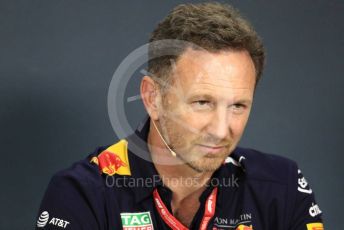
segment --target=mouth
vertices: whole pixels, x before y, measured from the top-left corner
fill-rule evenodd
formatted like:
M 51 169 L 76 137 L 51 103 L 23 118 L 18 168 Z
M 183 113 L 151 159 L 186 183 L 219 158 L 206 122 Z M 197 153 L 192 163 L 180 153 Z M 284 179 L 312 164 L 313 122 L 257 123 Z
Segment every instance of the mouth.
M 197 146 L 199 147 L 201 151 L 206 153 L 215 154 L 220 152 L 226 149 L 227 146 L 226 145 L 222 146 L 218 146 L 204 145 L 198 144 Z

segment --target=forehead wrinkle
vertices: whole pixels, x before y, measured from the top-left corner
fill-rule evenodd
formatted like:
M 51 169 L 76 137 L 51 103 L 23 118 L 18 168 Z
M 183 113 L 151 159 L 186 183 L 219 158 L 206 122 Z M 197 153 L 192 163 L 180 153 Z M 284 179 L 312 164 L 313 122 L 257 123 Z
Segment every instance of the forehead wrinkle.
M 232 85 L 245 84 L 245 80 L 250 77 L 246 75 L 248 72 L 247 69 L 243 76 L 242 75 L 239 80 L 237 76 L 232 76 L 228 75 L 221 77 L 213 78 L 209 76 L 209 75 L 202 72 L 198 72 L 194 78 L 191 74 L 185 74 L 181 75 L 184 77 L 178 76 L 174 77 L 179 78 L 182 84 L 183 85 L 188 82 L 193 81 L 190 88 L 195 85 L 208 85 L 216 87 L 224 87 L 227 85 Z M 235 87 L 238 88 L 251 88 L 248 86 L 246 87 Z M 188 70 L 190 71 L 185 71 L 185 73 L 192 72 L 192 71 Z M 182 80 L 183 77 L 186 80 Z M 226 87 L 229 88 L 234 88 L 232 87 Z
M 198 85 L 202 85 L 207 86 L 203 88 L 206 88 L 213 89 L 213 87 L 219 87 L 229 89 L 250 89 L 250 87 L 233 87 L 233 85 L 229 86 L 227 86 L 223 84 L 216 84 L 208 82 L 198 82 L 191 85 L 193 86 Z M 194 87 L 189 87 L 192 88 Z M 226 82 L 228 82 L 227 80 Z
M 213 60 L 209 60 L 210 63 L 194 64 L 190 64 L 189 67 L 190 68 L 179 70 L 182 75 L 192 75 L 196 76 L 197 81 L 199 81 L 199 79 L 207 79 L 207 78 L 211 79 L 213 74 L 212 73 L 215 69 L 215 71 L 219 71 L 221 72 L 217 72 L 218 78 L 218 80 L 227 81 L 228 81 L 228 78 L 235 77 L 237 76 L 238 72 L 237 67 L 237 63 L 233 62 L 234 63 L 228 63 L 224 65 L 221 61 Z M 244 63 L 244 68 L 241 69 L 241 71 L 240 75 L 244 78 L 245 78 L 249 77 L 250 73 L 252 70 L 252 63 Z M 196 63 L 196 61 L 191 59 L 191 63 Z M 254 69 L 253 67 L 253 72 L 255 72 Z
M 238 88 L 232 89 L 234 88 L 228 89 L 229 88 L 225 89 L 227 91 L 225 92 L 219 92 L 219 90 L 214 91 L 214 90 L 209 88 L 203 89 L 199 89 L 191 90 L 185 95 L 187 97 L 185 98 L 202 97 L 206 97 L 211 98 L 222 99 L 227 101 L 230 97 L 232 101 L 239 100 L 250 100 L 250 94 L 251 90 L 246 88 Z

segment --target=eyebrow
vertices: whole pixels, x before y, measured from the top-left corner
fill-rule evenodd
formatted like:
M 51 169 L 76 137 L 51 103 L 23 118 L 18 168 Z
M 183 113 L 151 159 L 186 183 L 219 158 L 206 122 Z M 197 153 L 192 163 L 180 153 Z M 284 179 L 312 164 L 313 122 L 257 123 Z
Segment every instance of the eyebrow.
M 203 99 L 208 100 L 214 99 L 214 97 L 208 94 L 194 94 L 190 96 L 186 99 L 189 100 Z
M 200 99 L 205 100 L 212 100 L 215 98 L 211 95 L 207 94 L 194 94 L 190 96 L 186 99 L 189 101 L 198 100 Z M 252 102 L 252 100 L 248 99 L 239 99 L 237 100 L 233 100 L 233 103 L 238 104 L 251 104 Z
M 246 99 L 240 99 L 234 102 L 237 102 L 235 103 L 244 104 L 251 104 L 252 102 L 252 100 Z

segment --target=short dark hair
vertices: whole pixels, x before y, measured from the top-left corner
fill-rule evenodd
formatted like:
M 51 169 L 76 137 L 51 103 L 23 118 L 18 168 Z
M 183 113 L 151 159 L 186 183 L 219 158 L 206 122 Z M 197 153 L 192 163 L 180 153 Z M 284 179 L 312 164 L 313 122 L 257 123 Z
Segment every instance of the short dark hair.
M 250 55 L 254 64 L 256 72 L 256 85 L 261 77 L 265 61 L 265 53 L 262 41 L 248 21 L 244 19 L 236 9 L 227 4 L 212 2 L 207 3 L 191 4 L 182 4 L 175 7 L 157 26 L 151 34 L 149 48 L 149 53 L 148 72 L 158 78 L 165 82 L 169 80 L 169 76 L 171 72 L 172 66 L 171 60 L 176 61 L 188 47 L 183 47 L 173 55 L 165 55 L 159 56 L 159 52 L 164 52 L 162 46 L 156 45 L 156 41 L 168 39 L 179 40 L 188 42 L 211 52 L 215 52 L 225 50 L 246 50 Z

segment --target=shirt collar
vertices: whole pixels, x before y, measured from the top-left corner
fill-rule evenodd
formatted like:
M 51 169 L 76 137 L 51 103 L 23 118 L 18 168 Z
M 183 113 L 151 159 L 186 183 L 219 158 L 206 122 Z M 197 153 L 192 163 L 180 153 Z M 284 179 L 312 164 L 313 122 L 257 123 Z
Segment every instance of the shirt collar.
M 152 194 L 155 187 L 162 185 L 162 181 L 159 176 L 159 174 L 156 169 L 152 161 L 150 153 L 147 144 L 147 140 L 149 131 L 150 123 L 150 119 L 147 115 L 144 120 L 140 123 L 134 133 L 127 137 L 128 143 L 128 148 L 129 160 L 131 171 L 131 177 L 135 180 L 135 186 L 132 190 L 135 196 L 135 202 L 137 203 L 143 200 Z

